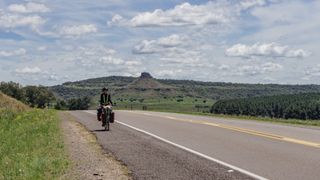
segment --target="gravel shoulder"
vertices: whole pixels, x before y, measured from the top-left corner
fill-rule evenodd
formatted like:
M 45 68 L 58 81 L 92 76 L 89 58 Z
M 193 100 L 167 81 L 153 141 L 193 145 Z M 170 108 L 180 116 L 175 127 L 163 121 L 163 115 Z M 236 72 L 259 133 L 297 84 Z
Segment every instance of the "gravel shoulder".
M 64 137 L 65 146 L 67 150 L 68 155 L 71 161 L 71 166 L 67 173 L 60 179 L 69 179 L 100 180 L 106 179 L 123 180 L 131 179 L 130 172 L 125 165 L 114 158 L 112 154 L 105 152 L 97 142 L 96 136 L 95 136 L 79 123 L 75 121 L 73 117 L 69 113 L 65 112 L 60 112 L 59 116 L 61 120 L 61 127 L 63 131 Z

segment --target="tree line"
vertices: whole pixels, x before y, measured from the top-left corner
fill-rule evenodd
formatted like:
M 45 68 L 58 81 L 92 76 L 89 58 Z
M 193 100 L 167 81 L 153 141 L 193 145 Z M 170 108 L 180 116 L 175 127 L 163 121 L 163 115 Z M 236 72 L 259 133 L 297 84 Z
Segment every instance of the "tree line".
M 66 101 L 56 98 L 52 92 L 46 87 L 42 86 L 26 86 L 24 87 L 18 83 L 12 82 L 1 82 L 0 85 L 0 91 L 5 94 L 14 98 L 30 106 L 31 107 L 39 108 L 54 107 L 55 109 L 72 110 L 84 110 L 89 108 L 89 106 L 91 99 L 88 97 L 84 97 L 69 99 Z
M 244 98 L 225 100 L 220 100 L 215 103 L 211 109 L 211 113 L 219 114 L 238 115 L 257 116 L 261 117 L 282 118 L 286 119 L 319 120 L 320 118 L 320 93 L 304 93 L 302 94 L 282 95 L 268 96 L 258 97 Z
M 81 98 L 76 98 L 68 99 L 67 101 L 61 100 L 57 100 L 57 101 L 54 107 L 58 110 L 87 110 L 89 107 L 91 100 L 89 97 L 83 97 Z
M 55 98 L 52 92 L 47 89 L 46 87 L 42 86 L 26 86 L 24 87 L 18 83 L 12 82 L 1 82 L 0 85 L 0 91 L 7 95 L 12 97 L 32 107 L 43 108 L 44 108 L 49 105 L 49 103 L 53 101 Z

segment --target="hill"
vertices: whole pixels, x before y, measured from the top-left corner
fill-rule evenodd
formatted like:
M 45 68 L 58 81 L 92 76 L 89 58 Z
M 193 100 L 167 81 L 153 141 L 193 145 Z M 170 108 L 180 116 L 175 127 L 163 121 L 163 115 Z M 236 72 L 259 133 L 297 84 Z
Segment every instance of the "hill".
M 29 109 L 29 107 L 21 102 L 16 100 L 16 99 L 10 97 L 6 95 L 1 92 L 0 93 L 0 110 L 2 109 L 6 109 L 14 111 L 23 111 Z
M 60 85 L 50 87 L 50 90 L 53 91 L 56 96 L 65 99 L 75 98 L 87 96 L 91 97 L 99 95 L 101 87 L 108 87 L 110 91 L 113 95 L 114 99 L 124 98 L 125 99 L 151 99 L 174 98 L 179 98 L 183 97 L 192 98 L 209 99 L 213 100 L 228 99 L 275 95 L 288 94 L 292 94 L 316 92 L 320 92 L 320 85 L 289 85 L 267 84 L 243 84 L 235 83 L 213 82 L 205 82 L 189 80 L 154 79 L 149 73 L 142 73 L 141 77 L 135 77 L 115 76 L 96 78 L 73 82 L 67 82 Z
M 167 85 L 161 83 L 152 77 L 149 73 L 145 72 L 143 72 L 139 78 L 135 80 L 127 86 L 127 89 L 147 90 L 150 89 L 171 89 L 175 87 Z

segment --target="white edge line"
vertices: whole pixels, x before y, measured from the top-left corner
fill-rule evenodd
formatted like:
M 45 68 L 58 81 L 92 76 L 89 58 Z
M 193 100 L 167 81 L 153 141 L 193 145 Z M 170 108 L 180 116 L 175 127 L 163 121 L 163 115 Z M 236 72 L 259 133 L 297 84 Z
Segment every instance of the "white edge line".
M 256 179 L 263 180 L 268 180 L 268 179 L 253 173 L 243 169 L 227 163 L 217 159 L 213 158 L 209 156 L 196 151 L 181 145 L 175 143 L 163 138 L 151 133 L 146 131 L 132 126 L 125 123 L 119 121 L 115 121 L 115 122 L 130 128 L 135 130 L 153 137 L 159 140 L 174 146 L 199 156 L 204 158 L 222 165 L 230 168 L 237 171 L 247 175 Z M 91 114 L 95 114 L 95 113 L 88 111 L 84 111 Z

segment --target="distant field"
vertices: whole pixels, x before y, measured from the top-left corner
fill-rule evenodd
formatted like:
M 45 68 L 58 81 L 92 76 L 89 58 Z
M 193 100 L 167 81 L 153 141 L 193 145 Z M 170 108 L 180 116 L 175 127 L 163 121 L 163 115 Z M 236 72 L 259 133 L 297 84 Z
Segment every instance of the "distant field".
M 211 107 L 214 102 L 214 101 L 210 99 L 194 98 L 175 98 L 149 99 L 145 100 L 139 99 L 127 99 L 117 98 L 114 100 L 116 103 L 115 109 L 123 109 L 144 110 L 156 110 L 160 111 L 181 112 L 204 112 L 208 113 L 209 112 Z
M 231 119 L 250 120 L 271 122 L 278 123 L 282 123 L 302 125 L 315 126 L 320 126 L 320 120 L 310 120 L 288 119 L 280 118 L 262 117 L 243 115 L 226 115 L 209 113 L 212 107 L 212 104 L 216 104 L 214 100 L 198 99 L 190 98 L 186 98 L 182 101 L 178 102 L 179 100 L 174 98 L 172 99 L 166 99 L 148 100 L 141 102 L 137 100 L 132 102 L 128 100 L 119 101 L 119 98 L 116 98 L 117 106 L 115 106 L 115 109 L 124 110 L 143 110 L 152 111 L 169 112 L 187 114 L 216 117 L 220 118 Z M 195 108 L 198 106 L 203 108 Z M 146 108 L 142 108 L 145 106 Z
M 24 105 L 0 93 L 0 102 L 7 102 L 7 105 L 0 103 L 0 179 L 48 179 L 58 179 L 64 172 L 68 165 L 68 160 L 64 150 L 64 147 L 59 127 L 59 121 L 55 111 L 51 110 L 41 110 L 29 109 Z M 19 111 L 15 109 L 19 107 Z
M 237 119 L 248 120 L 263 121 L 279 123 L 297 124 L 301 125 L 320 126 L 320 121 L 316 120 L 307 120 L 291 119 L 277 118 L 263 117 L 240 115 L 232 115 L 214 114 L 210 112 L 212 105 L 216 103 L 214 100 L 199 99 L 191 98 L 186 98 L 182 101 L 178 102 L 178 99 L 172 98 L 174 99 L 167 99 L 147 100 L 139 103 L 139 100 L 131 101 L 127 99 L 120 101 L 117 97 L 115 101 L 118 105 L 114 107 L 116 110 L 143 110 L 152 111 L 169 112 L 187 114 L 216 117 L 228 119 Z M 96 109 L 96 105 L 91 108 Z M 98 102 L 96 99 L 94 102 Z

